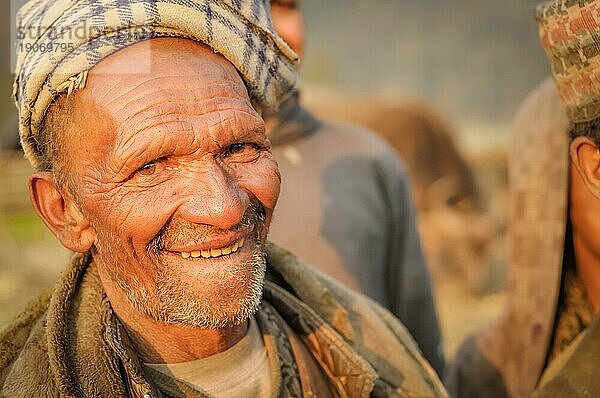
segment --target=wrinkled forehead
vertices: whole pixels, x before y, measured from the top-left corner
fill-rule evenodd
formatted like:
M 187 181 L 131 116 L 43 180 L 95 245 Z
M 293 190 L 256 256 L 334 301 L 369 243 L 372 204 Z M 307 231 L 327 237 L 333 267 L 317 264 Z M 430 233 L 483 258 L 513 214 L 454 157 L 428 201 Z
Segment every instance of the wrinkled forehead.
M 129 120 L 133 113 L 152 107 L 157 103 L 179 102 L 189 104 L 206 104 L 206 109 L 210 109 L 210 104 L 225 99 L 254 114 L 255 112 L 245 85 L 237 70 L 228 60 L 205 45 L 186 39 L 159 38 L 138 43 L 122 50 L 106 58 L 90 71 L 86 87 L 80 92 L 80 104 L 97 107 L 101 112 L 108 112 L 112 121 L 118 125 Z
M 90 71 L 86 91 L 98 98 L 114 95 L 139 87 L 135 85 L 158 83 L 164 85 L 160 80 L 169 80 L 185 82 L 192 88 L 207 86 L 216 82 L 234 90 L 237 95 L 245 98 L 249 98 L 245 85 L 237 70 L 229 61 L 206 45 L 191 40 L 176 38 L 157 38 L 138 43 L 128 47 L 104 59 Z

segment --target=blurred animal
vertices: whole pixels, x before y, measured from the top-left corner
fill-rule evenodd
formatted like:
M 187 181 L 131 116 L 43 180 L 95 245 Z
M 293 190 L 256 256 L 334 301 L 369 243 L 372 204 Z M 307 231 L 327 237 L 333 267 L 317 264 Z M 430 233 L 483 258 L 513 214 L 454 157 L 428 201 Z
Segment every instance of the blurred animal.
M 419 227 L 434 286 L 451 280 L 466 284 L 472 294 L 484 293 L 490 286 L 490 273 L 495 260 L 490 249 L 499 232 L 498 223 L 487 214 L 485 201 L 472 170 L 454 142 L 454 133 L 448 123 L 428 105 L 415 102 L 394 103 L 386 101 L 370 100 L 368 104 L 348 97 L 336 100 L 327 99 L 327 105 L 314 106 L 323 117 L 350 121 L 368 127 L 387 140 L 406 164 L 410 174 L 415 202 L 419 213 Z
M 473 172 L 455 145 L 451 128 L 439 115 L 426 105 L 414 103 L 405 103 L 396 105 L 382 105 L 366 116 L 365 124 L 377 132 L 388 141 L 406 163 L 412 179 L 415 199 L 420 215 L 419 225 L 426 254 L 428 258 L 435 284 L 452 276 L 464 279 L 472 292 L 481 293 L 487 288 L 489 265 L 487 259 L 489 244 L 494 236 L 494 228 L 491 221 L 484 213 L 484 202 Z

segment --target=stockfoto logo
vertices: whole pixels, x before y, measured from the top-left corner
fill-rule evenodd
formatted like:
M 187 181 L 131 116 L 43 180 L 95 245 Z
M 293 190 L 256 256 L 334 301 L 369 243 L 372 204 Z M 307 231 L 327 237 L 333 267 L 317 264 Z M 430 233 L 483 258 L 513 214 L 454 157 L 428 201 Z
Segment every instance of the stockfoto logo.
M 73 28 L 38 26 L 18 26 L 16 31 L 17 47 L 17 51 L 29 53 L 34 52 L 55 53 L 62 52 L 62 53 L 74 51 L 76 42 L 80 42 L 96 34 L 96 29 L 84 22 L 82 25 Z
M 18 26 L 16 31 L 17 45 L 17 51 L 21 53 L 60 53 L 73 52 L 77 46 L 88 41 L 91 38 L 101 36 L 104 32 L 100 29 L 86 22 L 74 28 L 68 27 L 66 28 L 53 26 L 49 27 L 39 26 Z M 116 42 L 126 42 L 134 38 L 142 40 L 152 34 L 153 30 L 151 26 L 138 26 L 121 31 L 113 32 L 113 40 Z
M 45 38 L 49 40 L 83 40 L 98 33 L 98 30 L 92 26 L 88 26 L 87 22 L 84 22 L 83 24 L 74 28 L 66 27 L 61 28 L 54 26 L 55 27 L 39 26 L 17 26 L 17 41 L 36 41 L 42 38 Z

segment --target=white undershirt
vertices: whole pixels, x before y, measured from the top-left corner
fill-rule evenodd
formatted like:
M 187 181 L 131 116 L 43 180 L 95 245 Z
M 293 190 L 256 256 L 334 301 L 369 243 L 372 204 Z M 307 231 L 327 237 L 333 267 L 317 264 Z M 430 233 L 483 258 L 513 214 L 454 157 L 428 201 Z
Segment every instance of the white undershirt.
M 227 397 L 269 397 L 271 392 L 271 378 L 266 348 L 256 321 L 252 318 L 246 335 L 237 344 L 225 351 L 206 358 L 189 362 L 170 364 L 144 364 L 168 376 L 184 382 L 196 390 L 216 398 Z

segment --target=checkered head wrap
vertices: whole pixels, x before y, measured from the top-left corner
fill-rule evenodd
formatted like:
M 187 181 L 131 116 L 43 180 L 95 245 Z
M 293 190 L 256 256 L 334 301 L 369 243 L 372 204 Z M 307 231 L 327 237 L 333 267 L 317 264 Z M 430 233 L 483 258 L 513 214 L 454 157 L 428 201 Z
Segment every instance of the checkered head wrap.
M 600 1 L 592 0 L 554 0 L 540 5 L 536 11 L 536 18 L 538 22 L 541 42 L 550 62 L 553 75 L 558 87 L 559 92 L 567 108 L 568 115 L 572 123 L 579 123 L 592 120 L 600 116 Z
M 17 17 L 17 62 L 14 94 L 20 117 L 19 129 L 22 146 L 26 156 L 35 168 L 40 168 L 45 138 L 40 136 L 47 110 L 55 98 L 61 93 L 84 87 L 88 71 L 106 57 L 132 44 L 157 37 L 181 37 L 205 43 L 228 59 L 237 69 L 244 80 L 253 103 L 264 110 L 274 110 L 295 85 L 297 80 L 295 68 L 297 56 L 275 32 L 271 19 L 268 0 L 31 0 L 19 10 Z

